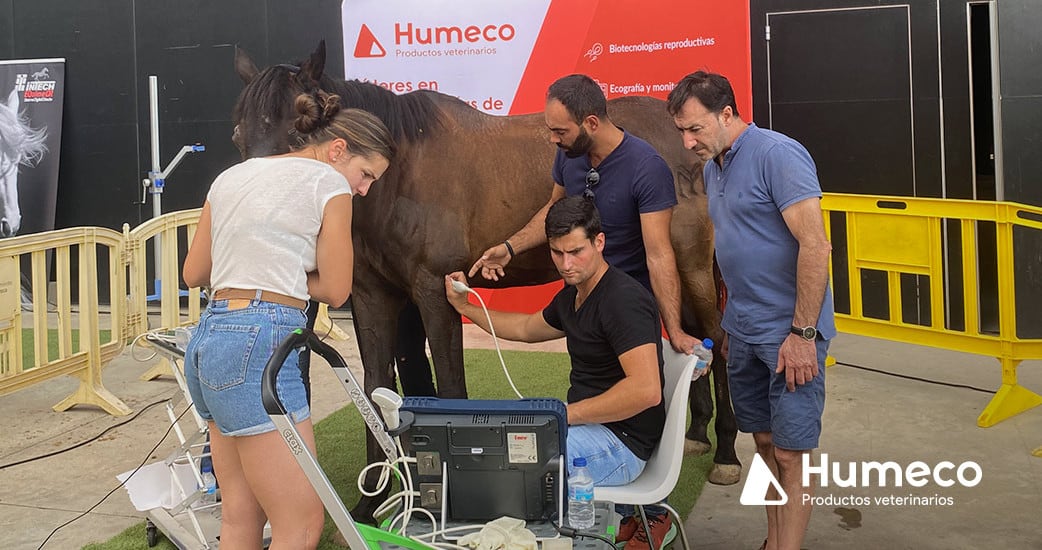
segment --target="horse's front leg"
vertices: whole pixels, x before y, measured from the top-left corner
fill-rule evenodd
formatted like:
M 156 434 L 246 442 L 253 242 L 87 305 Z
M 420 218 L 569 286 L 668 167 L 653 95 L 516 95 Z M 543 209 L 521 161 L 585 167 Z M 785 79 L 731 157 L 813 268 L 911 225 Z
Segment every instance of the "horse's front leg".
M 364 392 L 371 396 L 373 389 L 384 387 L 396 390 L 393 367 L 393 356 L 397 317 L 406 300 L 405 295 L 376 277 L 356 268 L 351 305 L 355 330 L 364 371 Z M 374 512 L 389 493 L 389 489 L 374 497 L 362 496 L 351 512 L 352 517 L 359 522 L 375 524 Z M 387 459 L 382 450 L 367 430 L 367 465 Z M 374 468 L 366 477 L 363 485 L 370 491 L 375 490 L 379 473 Z
M 427 335 L 435 370 L 438 398 L 467 398 L 467 392 L 463 358 L 462 327 L 460 316 L 448 302 L 445 296 L 443 275 L 422 274 L 418 276 L 413 298 L 420 310 Z

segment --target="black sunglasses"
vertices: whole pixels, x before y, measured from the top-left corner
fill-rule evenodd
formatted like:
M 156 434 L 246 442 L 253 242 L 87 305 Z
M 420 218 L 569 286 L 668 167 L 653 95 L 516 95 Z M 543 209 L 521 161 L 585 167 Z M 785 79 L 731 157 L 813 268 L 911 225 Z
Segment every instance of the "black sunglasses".
M 586 187 L 583 193 L 583 197 L 587 199 L 593 200 L 595 196 L 594 189 L 599 182 L 600 178 L 599 174 L 595 168 L 591 168 L 586 175 Z

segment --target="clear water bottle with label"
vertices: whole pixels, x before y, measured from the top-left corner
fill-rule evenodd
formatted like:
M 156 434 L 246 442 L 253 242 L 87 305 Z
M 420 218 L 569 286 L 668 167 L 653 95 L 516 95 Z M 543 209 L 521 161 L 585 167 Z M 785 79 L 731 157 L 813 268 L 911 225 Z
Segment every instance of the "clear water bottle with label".
M 694 351 L 692 355 L 692 360 L 696 361 L 696 365 L 692 375 L 692 380 L 696 380 L 707 373 L 710 366 L 713 360 L 713 351 L 714 343 L 712 339 L 706 338 L 700 343 L 696 344 Z
M 212 463 L 208 462 L 201 463 L 200 473 L 202 481 L 202 485 L 200 488 L 203 492 L 198 502 L 202 505 L 216 504 L 217 500 L 217 485 L 216 478 L 213 472 Z
M 573 460 L 573 470 L 571 475 L 568 479 L 568 524 L 572 529 L 583 530 L 593 528 L 595 521 L 595 516 L 593 498 L 594 489 L 593 480 L 587 468 L 587 460 L 583 457 L 578 457 Z

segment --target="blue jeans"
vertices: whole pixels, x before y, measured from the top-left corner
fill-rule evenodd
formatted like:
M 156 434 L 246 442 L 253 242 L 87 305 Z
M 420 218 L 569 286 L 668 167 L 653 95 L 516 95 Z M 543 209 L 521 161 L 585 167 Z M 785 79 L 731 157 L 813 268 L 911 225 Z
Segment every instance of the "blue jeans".
M 640 459 L 608 428 L 600 424 L 569 425 L 567 436 L 567 472 L 571 477 L 573 460 L 578 457 L 586 458 L 587 466 L 595 486 L 616 486 L 625 485 L 637 478 L 646 466 L 646 461 Z M 634 515 L 635 511 L 634 506 L 623 504 L 616 504 L 616 512 L 624 517 Z M 646 506 L 645 511 L 650 517 L 666 513 L 664 509 L 654 506 Z
M 248 306 L 240 309 L 229 309 L 229 300 L 214 300 L 202 315 L 187 347 L 185 357 L 185 378 L 195 407 L 203 419 L 212 420 L 224 436 L 250 436 L 274 430 L 275 426 L 263 407 L 260 389 L 263 369 L 277 347 L 293 330 L 304 327 L 305 317 L 303 310 L 253 299 Z M 310 417 L 310 411 L 298 361 L 298 351 L 294 350 L 288 356 L 276 380 L 276 390 L 293 423 L 298 423 Z
M 600 424 L 569 425 L 567 435 L 567 472 L 571 477 L 574 458 L 583 457 L 587 462 L 587 468 L 596 486 L 618 486 L 630 483 L 643 471 L 646 463 L 634 455 L 611 430 Z

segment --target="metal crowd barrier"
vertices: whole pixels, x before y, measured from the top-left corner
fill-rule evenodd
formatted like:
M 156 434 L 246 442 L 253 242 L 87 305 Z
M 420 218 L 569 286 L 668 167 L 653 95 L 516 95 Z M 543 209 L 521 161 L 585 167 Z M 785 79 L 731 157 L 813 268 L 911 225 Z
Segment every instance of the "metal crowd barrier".
M 80 385 L 72 394 L 53 407 L 55 411 L 63 411 L 78 404 L 95 405 L 116 416 L 129 414 L 132 410 L 102 385 L 101 365 L 120 353 L 124 346 L 123 326 L 125 286 L 123 237 L 115 231 L 93 227 L 79 227 L 0 240 L 0 396 L 61 375 L 73 375 L 80 379 Z M 48 262 L 53 263 L 55 283 L 54 307 L 48 303 Z M 24 336 L 31 341 L 32 364 L 23 364 L 23 328 L 31 328 Z M 23 308 L 21 290 L 22 274 L 31 285 L 30 307 Z M 99 274 L 108 271 L 109 289 L 99 289 Z M 57 355 L 49 356 L 48 339 L 56 339 Z M 108 316 L 103 316 L 100 306 L 107 298 L 109 303 Z M 107 329 L 108 339 L 102 343 L 102 334 Z M 77 293 L 74 310 L 72 291 Z
M 194 237 L 201 209 L 165 213 L 132 229 L 125 223 L 122 234 L 108 229 L 92 227 L 71 228 L 0 240 L 0 396 L 67 373 L 81 378 L 81 385 L 74 393 L 53 408 L 59 412 L 78 404 L 97 405 L 113 415 L 128 415 L 132 410 L 102 386 L 101 367 L 122 351 L 126 343 L 150 330 L 190 325 L 198 321 L 203 305 L 201 288 L 179 289 L 181 258 Z M 321 304 L 315 331 L 344 341 L 349 337 L 329 319 L 327 305 Z M 158 300 L 151 296 L 148 266 L 156 242 L 161 247 L 160 264 L 154 268 Z M 164 358 L 140 377 L 147 381 L 172 372 L 169 361 Z M 32 361 L 27 365 L 23 359 L 23 339 L 31 339 Z M 48 356 L 48 338 L 57 340 L 57 356 Z M 99 289 L 99 274 L 107 271 L 108 289 Z M 49 272 L 53 272 L 53 305 L 48 301 Z M 22 297 L 22 279 L 28 281 L 32 296 Z M 154 316 L 158 307 L 158 327 Z M 100 306 L 108 302 L 107 312 Z

